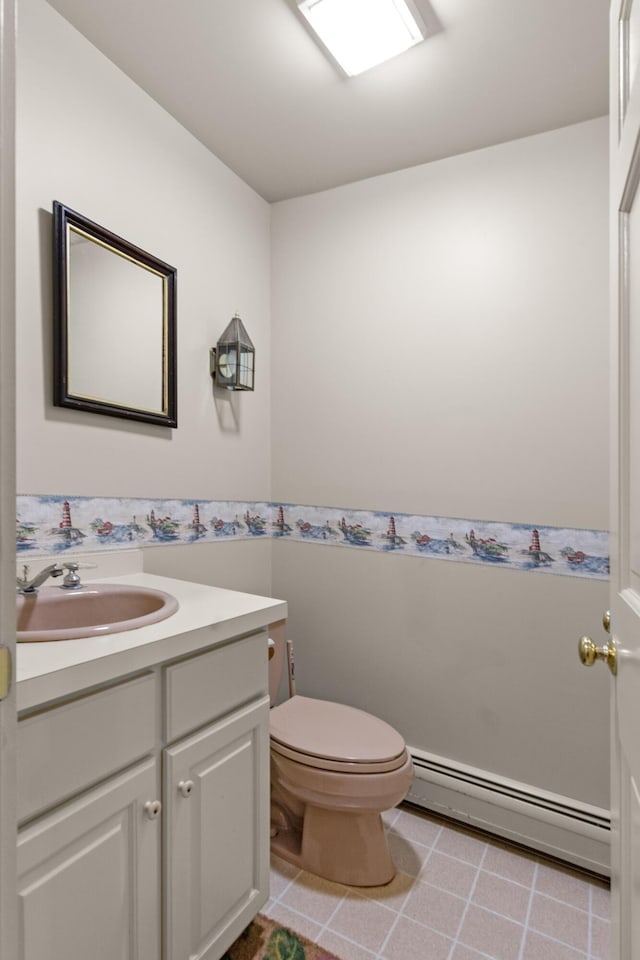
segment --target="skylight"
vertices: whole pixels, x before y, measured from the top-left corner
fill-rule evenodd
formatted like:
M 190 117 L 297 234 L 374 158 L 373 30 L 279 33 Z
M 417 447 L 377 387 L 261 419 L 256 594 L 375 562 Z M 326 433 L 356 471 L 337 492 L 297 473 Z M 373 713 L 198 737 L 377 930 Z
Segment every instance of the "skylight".
M 299 9 L 321 41 L 348 76 L 354 76 L 408 49 L 424 39 L 424 32 L 404 0 L 297 0 Z

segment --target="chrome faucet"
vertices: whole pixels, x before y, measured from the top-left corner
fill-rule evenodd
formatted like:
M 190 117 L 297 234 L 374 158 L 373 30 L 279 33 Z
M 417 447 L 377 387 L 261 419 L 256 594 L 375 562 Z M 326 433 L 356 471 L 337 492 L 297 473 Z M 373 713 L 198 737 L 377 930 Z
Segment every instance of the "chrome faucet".
M 37 588 L 43 584 L 49 577 L 58 577 L 62 575 L 64 571 L 61 565 L 55 563 L 46 567 L 30 580 L 28 578 L 29 569 L 28 565 L 23 565 L 23 574 L 22 578 L 16 577 L 17 592 L 24 594 L 31 594 L 37 592 Z

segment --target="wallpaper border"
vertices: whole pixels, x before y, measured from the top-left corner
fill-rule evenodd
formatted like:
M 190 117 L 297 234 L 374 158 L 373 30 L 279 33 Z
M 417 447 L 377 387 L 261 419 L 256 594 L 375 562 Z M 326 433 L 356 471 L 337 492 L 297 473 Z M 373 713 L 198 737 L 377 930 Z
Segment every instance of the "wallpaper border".
M 167 499 L 76 497 L 49 495 L 19 495 L 17 499 L 16 544 L 19 557 L 33 552 L 57 554 L 69 550 L 126 549 L 135 547 L 260 538 L 278 538 L 454 562 L 474 563 L 558 575 L 575 576 L 600 580 L 609 578 L 609 547 L 607 531 L 352 509 L 259 501 L 211 501 L 188 499 Z

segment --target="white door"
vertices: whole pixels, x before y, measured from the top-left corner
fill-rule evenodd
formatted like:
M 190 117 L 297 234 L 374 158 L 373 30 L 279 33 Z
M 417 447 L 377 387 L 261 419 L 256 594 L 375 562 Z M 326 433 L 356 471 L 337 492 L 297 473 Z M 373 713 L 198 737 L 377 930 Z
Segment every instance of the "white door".
M 0 956 L 5 960 L 13 960 L 17 952 L 17 925 L 15 831 L 16 817 L 15 742 L 16 711 L 14 687 L 10 680 L 9 693 L 5 697 L 6 683 L 1 674 L 14 662 L 15 648 L 15 420 L 14 361 L 15 307 L 14 258 L 15 254 L 14 203 L 14 120 L 16 0 L 0 0 L 0 648 L 0 689 Z
M 640 0 L 612 0 L 610 31 L 611 66 L 610 97 L 611 137 L 611 261 L 612 265 L 611 352 L 612 387 L 611 508 L 611 618 L 613 638 L 609 656 L 610 665 L 617 668 L 616 680 L 612 682 L 611 736 L 612 740 L 612 960 L 636 960 L 640 955 L 640 188 L 640 74 L 637 68 L 640 57 Z

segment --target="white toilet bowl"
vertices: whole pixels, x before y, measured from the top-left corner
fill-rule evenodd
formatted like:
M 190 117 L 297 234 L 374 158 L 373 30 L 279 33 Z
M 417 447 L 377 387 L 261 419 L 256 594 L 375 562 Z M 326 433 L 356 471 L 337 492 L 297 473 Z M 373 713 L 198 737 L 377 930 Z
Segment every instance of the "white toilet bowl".
M 387 883 L 394 878 L 395 872 L 381 818 L 381 812 L 397 805 L 406 795 L 412 781 L 412 764 L 402 736 L 384 721 L 353 707 L 296 695 L 271 710 L 271 759 L 272 851 L 300 867 L 325 878 L 350 885 L 375 886 Z

